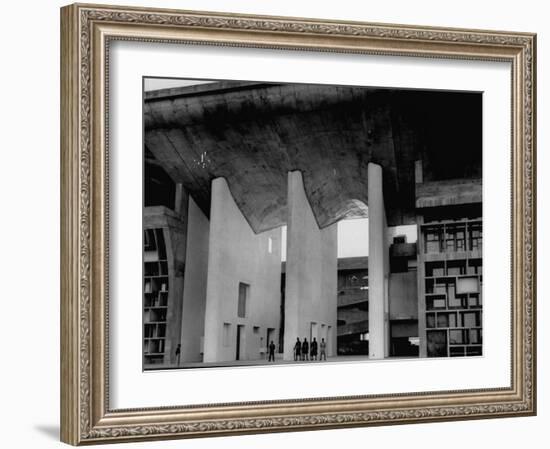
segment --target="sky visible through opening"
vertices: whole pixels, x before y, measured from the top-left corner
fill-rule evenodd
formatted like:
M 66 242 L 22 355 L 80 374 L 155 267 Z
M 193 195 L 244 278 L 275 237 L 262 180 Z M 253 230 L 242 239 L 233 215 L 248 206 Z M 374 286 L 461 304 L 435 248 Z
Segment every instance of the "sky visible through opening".
M 344 220 L 338 222 L 337 236 L 338 242 L 338 258 L 368 256 L 368 218 Z M 388 238 L 389 242 L 393 242 L 393 237 L 405 234 L 407 243 L 413 243 L 417 241 L 417 225 L 403 225 L 403 226 L 388 227 Z M 287 228 L 283 225 L 282 229 L 281 250 L 281 260 L 286 261 Z

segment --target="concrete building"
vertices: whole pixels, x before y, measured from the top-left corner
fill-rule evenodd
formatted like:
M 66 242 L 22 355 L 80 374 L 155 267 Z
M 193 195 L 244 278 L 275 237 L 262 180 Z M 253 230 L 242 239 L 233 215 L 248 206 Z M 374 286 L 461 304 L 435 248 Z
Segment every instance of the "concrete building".
M 368 340 L 368 305 L 369 293 L 368 270 L 368 257 L 351 257 L 338 259 L 337 320 L 337 339 L 338 355 L 368 355 L 369 351 Z
M 404 236 L 394 237 L 389 247 L 390 271 L 388 278 L 388 295 L 387 336 L 389 345 L 388 356 L 410 357 L 419 355 L 418 310 L 417 291 L 417 246 L 415 241 L 407 243 Z M 338 259 L 338 326 L 337 330 L 338 340 L 338 354 L 343 356 L 352 355 L 369 355 L 369 280 L 368 257 L 351 257 Z
M 146 92 L 144 108 L 145 138 L 144 259 L 144 368 L 153 368 L 265 360 L 270 341 L 276 344 L 278 361 L 291 360 L 295 338 L 326 339 L 329 356 L 360 354 L 374 360 L 392 356 L 444 356 L 481 354 L 481 94 L 395 90 L 340 86 L 220 82 Z M 338 260 L 337 223 L 341 220 L 368 216 L 369 256 L 353 262 Z M 418 242 L 410 242 L 389 232 L 401 225 L 417 225 Z M 281 264 L 281 226 L 287 226 L 286 264 Z M 353 270 L 359 274 L 358 285 L 341 284 Z
M 470 182 L 465 184 L 462 180 L 440 181 L 424 181 L 418 183 L 416 191 L 419 228 L 420 235 L 418 253 L 418 296 L 420 356 L 426 357 L 482 355 L 482 233 L 482 200 L 481 183 Z
M 203 318 L 205 323 L 204 342 L 204 362 L 222 362 L 236 360 L 256 360 L 265 358 L 266 348 L 271 341 L 278 341 L 281 267 L 281 232 L 280 228 L 255 234 L 234 202 L 225 179 L 219 178 L 212 181 L 212 195 L 210 221 L 210 231 L 205 316 L 197 315 L 198 320 Z

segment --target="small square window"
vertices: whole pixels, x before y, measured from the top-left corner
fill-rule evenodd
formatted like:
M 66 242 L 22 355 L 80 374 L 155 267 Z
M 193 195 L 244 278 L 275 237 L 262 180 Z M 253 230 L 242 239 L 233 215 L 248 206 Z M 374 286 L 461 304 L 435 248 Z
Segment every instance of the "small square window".
M 451 345 L 459 345 L 466 344 L 467 342 L 465 338 L 465 332 L 462 330 L 450 330 L 449 333 L 449 341 Z
M 462 313 L 462 327 L 469 328 L 477 327 L 480 326 L 480 317 L 478 312 L 466 312 Z
M 456 294 L 479 293 L 479 282 L 476 276 L 470 277 L 463 277 L 457 279 Z
M 224 323 L 223 326 L 223 345 L 226 347 L 230 345 L 230 338 L 231 324 L 229 323 Z

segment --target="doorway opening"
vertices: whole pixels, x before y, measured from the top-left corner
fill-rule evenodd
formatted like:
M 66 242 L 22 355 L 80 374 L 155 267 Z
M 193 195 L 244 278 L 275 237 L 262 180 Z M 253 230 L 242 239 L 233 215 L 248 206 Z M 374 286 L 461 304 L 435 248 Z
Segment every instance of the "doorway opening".
M 242 360 L 242 354 L 244 334 L 244 325 L 237 325 L 236 340 L 236 360 Z

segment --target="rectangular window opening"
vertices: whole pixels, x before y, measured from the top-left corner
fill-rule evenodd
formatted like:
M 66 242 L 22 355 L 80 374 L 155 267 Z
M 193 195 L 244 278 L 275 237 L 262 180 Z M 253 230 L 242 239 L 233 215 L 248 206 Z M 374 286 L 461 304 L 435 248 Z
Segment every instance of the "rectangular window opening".
M 245 283 L 240 282 L 239 285 L 238 308 L 237 314 L 239 318 L 246 318 L 246 313 L 247 301 L 249 294 L 250 285 Z
M 229 323 L 224 323 L 223 326 L 223 345 L 226 347 L 230 345 L 230 332 L 231 324 Z

